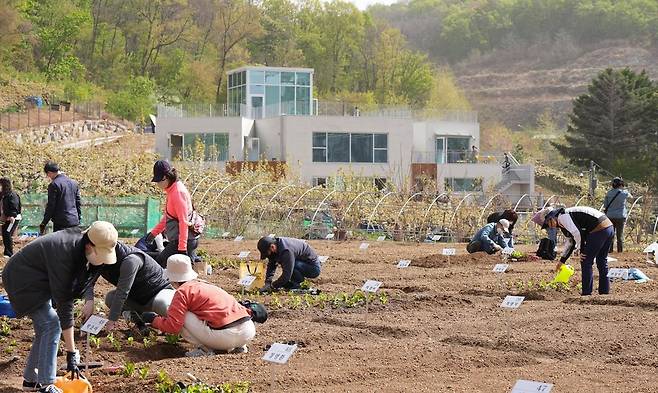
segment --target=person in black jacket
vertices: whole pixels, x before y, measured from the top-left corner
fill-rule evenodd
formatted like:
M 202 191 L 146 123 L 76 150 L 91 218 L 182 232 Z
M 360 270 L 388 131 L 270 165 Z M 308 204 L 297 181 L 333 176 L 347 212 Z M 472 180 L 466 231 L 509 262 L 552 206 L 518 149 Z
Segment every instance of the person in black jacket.
M 53 232 L 72 227 L 76 227 L 80 225 L 81 217 L 81 198 L 78 183 L 71 179 L 61 172 L 58 165 L 51 161 L 47 161 L 44 167 L 44 171 L 51 182 L 48 188 L 48 200 L 43 220 L 39 227 L 41 236 L 45 233 L 46 226 L 51 219 L 53 222 Z
M 21 219 L 21 204 L 20 197 L 12 189 L 12 185 L 10 179 L 6 178 L 0 178 L 1 221 L 3 223 L 1 228 L 2 232 L 2 238 L 4 249 L 4 256 L 8 258 L 13 255 L 13 240 L 12 238 Z
M 137 316 L 144 312 L 155 312 L 162 316 L 167 316 L 167 311 L 175 292 L 165 275 L 165 270 L 151 257 L 136 247 L 129 246 L 121 242 L 117 242 L 115 249 L 117 257 L 117 263 L 112 265 L 104 265 L 99 267 L 101 276 L 117 288 L 108 292 L 105 297 L 105 303 L 110 310 L 108 316 L 109 321 L 105 326 L 106 332 L 115 329 L 116 322 L 124 310 L 130 312 L 132 321 L 142 330 L 145 326 Z M 84 321 L 92 315 L 94 308 L 94 287 L 97 275 L 85 294 L 85 303 L 82 309 L 82 314 Z
M 318 256 L 311 246 L 302 240 L 293 238 L 281 237 L 271 237 L 267 236 L 262 238 L 258 241 L 257 247 L 260 252 L 260 259 L 268 259 L 265 282 L 265 286 L 259 290 L 265 292 L 275 289 L 300 289 L 303 281 L 307 278 L 316 278 L 320 275 L 321 269 L 321 264 Z M 282 267 L 282 274 L 277 280 L 273 281 L 278 264 Z

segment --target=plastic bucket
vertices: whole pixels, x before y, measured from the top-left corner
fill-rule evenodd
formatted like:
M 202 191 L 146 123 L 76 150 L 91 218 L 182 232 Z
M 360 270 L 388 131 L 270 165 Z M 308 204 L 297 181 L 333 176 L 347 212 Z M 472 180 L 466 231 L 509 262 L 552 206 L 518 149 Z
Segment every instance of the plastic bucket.
M 11 318 L 15 318 L 16 314 L 12 307 L 8 298 L 6 295 L 0 295 L 0 316 L 5 316 Z
M 574 273 L 575 269 L 570 265 L 567 264 L 563 264 L 558 272 L 557 272 L 553 282 L 568 283 L 570 278 Z
M 59 388 L 65 393 L 92 393 L 92 387 L 90 383 L 87 379 L 83 377 L 77 378 L 70 378 L 70 373 L 64 376 L 56 378 L 55 384 L 54 385 Z

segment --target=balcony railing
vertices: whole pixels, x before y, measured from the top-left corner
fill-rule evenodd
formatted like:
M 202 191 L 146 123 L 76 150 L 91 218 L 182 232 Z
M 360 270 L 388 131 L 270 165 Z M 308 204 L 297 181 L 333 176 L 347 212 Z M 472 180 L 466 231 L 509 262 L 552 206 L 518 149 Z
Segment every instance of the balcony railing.
M 449 150 L 445 152 L 429 151 L 413 151 L 412 158 L 412 163 L 423 163 L 450 164 L 454 163 L 465 164 L 471 163 L 486 164 L 498 164 L 503 162 L 504 158 L 503 154 L 490 152 L 479 152 L 475 153 L 470 150 Z

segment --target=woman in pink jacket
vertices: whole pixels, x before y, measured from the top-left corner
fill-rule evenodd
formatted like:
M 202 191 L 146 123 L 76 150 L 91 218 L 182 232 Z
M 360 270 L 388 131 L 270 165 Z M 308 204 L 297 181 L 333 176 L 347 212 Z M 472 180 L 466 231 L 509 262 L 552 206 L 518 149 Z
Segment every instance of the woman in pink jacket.
M 158 160 L 154 165 L 153 171 L 154 175 L 152 180 L 166 193 L 165 211 L 161 220 L 150 232 L 147 237 L 147 243 L 151 243 L 157 235 L 164 231 L 169 242 L 156 259 L 162 267 L 166 267 L 166 262 L 169 256 L 176 254 L 188 255 L 193 262 L 196 258 L 195 251 L 198 246 L 199 235 L 190 230 L 189 225 L 193 210 L 191 195 L 185 186 L 179 179 L 175 168 L 168 162 L 164 160 Z

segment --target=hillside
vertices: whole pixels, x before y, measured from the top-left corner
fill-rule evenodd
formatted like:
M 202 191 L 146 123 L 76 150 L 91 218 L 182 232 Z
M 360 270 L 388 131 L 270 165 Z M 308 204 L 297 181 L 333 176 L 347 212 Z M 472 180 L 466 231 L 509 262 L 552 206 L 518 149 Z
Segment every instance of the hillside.
M 560 126 L 565 126 L 572 99 L 586 90 L 586 86 L 597 73 L 606 68 L 618 68 L 629 67 L 637 71 L 646 70 L 652 78 L 658 77 L 658 51 L 631 46 L 619 45 L 592 50 L 558 65 L 552 65 L 529 58 L 520 61 L 513 58 L 505 58 L 502 54 L 460 65 L 455 70 L 459 86 L 464 90 L 476 110 L 480 111 L 482 120 L 498 120 L 514 130 L 519 130 L 520 126 L 534 125 L 538 115 L 550 109 Z

